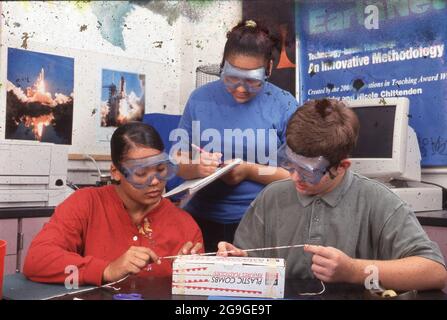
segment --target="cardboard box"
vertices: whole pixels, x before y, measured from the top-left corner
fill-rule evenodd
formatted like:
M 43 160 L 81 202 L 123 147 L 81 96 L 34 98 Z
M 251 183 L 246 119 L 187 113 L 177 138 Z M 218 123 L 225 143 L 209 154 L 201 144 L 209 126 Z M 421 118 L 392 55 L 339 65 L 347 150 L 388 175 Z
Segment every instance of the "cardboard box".
M 252 297 L 284 298 L 285 264 L 284 259 L 268 258 L 235 257 L 202 256 L 196 255 L 182 256 L 174 260 L 173 267 L 172 294 L 191 295 L 206 295 Z

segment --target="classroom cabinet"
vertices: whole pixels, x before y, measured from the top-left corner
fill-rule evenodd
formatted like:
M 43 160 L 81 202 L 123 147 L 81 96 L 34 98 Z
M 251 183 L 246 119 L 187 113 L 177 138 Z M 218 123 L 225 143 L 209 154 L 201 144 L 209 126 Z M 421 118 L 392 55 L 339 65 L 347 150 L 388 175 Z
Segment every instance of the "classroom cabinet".
M 17 255 L 15 254 L 11 255 L 7 255 L 5 256 L 4 265 L 4 275 L 14 274 L 16 271 L 17 259 Z
M 7 240 L 6 255 L 15 255 L 17 252 L 17 245 L 18 223 L 18 219 L 7 219 L 3 220 L 0 220 L 0 239 Z
M 18 225 L 18 219 L 7 219 L 3 220 L 0 220 L 0 239 L 6 240 L 7 244 L 6 248 L 5 265 L 4 273 L 9 274 L 14 273 L 16 268 L 17 250 Z
M 28 250 L 31 243 L 34 238 L 40 231 L 43 227 L 45 223 L 46 223 L 51 219 L 48 217 L 39 218 L 27 218 L 22 220 L 22 247 L 20 251 L 20 272 L 23 272 L 23 267 Z
M 6 219 L 0 219 L 0 239 L 3 239 L 7 241 L 7 249 L 5 259 L 5 269 L 4 271 L 5 275 L 15 273 L 18 269 L 22 272 L 25 259 L 29 246 L 36 235 L 42 228 L 45 223 L 49 221 L 50 217 L 40 217 L 38 218 Z
M 423 227 L 426 232 L 431 240 L 437 243 L 443 255 L 445 260 L 447 261 L 447 227 L 431 226 L 426 226 L 424 225 Z

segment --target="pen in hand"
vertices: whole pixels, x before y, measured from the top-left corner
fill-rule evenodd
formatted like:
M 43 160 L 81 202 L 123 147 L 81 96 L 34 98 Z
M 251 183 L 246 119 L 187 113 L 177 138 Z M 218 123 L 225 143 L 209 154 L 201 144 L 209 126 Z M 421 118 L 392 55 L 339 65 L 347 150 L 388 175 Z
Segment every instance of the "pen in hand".
M 194 149 L 200 153 L 207 153 L 211 155 L 214 155 L 215 153 L 208 152 L 202 148 L 192 143 L 191 144 L 191 145 Z M 223 162 L 219 160 L 219 164 L 218 167 L 223 167 L 224 163 Z
M 206 152 L 204 149 L 196 145 L 191 143 L 191 146 L 195 149 L 200 153 L 202 153 Z

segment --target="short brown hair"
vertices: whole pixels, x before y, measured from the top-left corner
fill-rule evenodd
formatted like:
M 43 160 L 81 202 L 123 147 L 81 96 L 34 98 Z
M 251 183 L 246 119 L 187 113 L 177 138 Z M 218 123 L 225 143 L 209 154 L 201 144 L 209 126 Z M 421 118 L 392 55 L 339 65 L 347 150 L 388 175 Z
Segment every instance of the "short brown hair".
M 341 160 L 348 158 L 354 147 L 357 141 L 359 129 L 359 122 L 356 114 L 341 101 L 334 99 L 321 99 L 317 100 L 309 100 L 296 110 L 288 122 L 286 133 L 286 140 L 289 147 L 296 153 L 308 157 L 324 156 L 330 162 L 331 166 L 339 164 Z

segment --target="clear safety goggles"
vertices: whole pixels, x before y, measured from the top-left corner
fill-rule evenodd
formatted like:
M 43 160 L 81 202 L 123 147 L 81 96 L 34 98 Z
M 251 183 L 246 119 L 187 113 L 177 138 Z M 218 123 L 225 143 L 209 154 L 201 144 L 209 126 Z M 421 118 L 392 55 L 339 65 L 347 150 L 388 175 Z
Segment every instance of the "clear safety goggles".
M 265 67 L 260 68 L 251 70 L 240 69 L 233 66 L 227 61 L 225 61 L 224 66 L 221 73 L 221 78 L 225 86 L 230 90 L 234 90 L 240 86 L 242 86 L 247 92 L 252 93 L 258 93 L 262 88 L 265 82 L 266 78 L 265 71 Z
M 300 180 L 314 185 L 319 183 L 330 167 L 330 163 L 327 159 L 322 156 L 309 158 L 295 153 L 286 145 L 288 144 L 283 144 L 278 151 L 278 166 L 282 167 L 292 173 L 295 172 L 300 176 Z
M 174 177 L 177 173 L 178 167 L 169 157 L 165 152 L 158 155 L 140 159 L 129 160 L 122 162 L 120 170 L 130 184 L 137 189 L 142 189 L 150 186 L 155 178 L 160 181 L 167 181 Z

